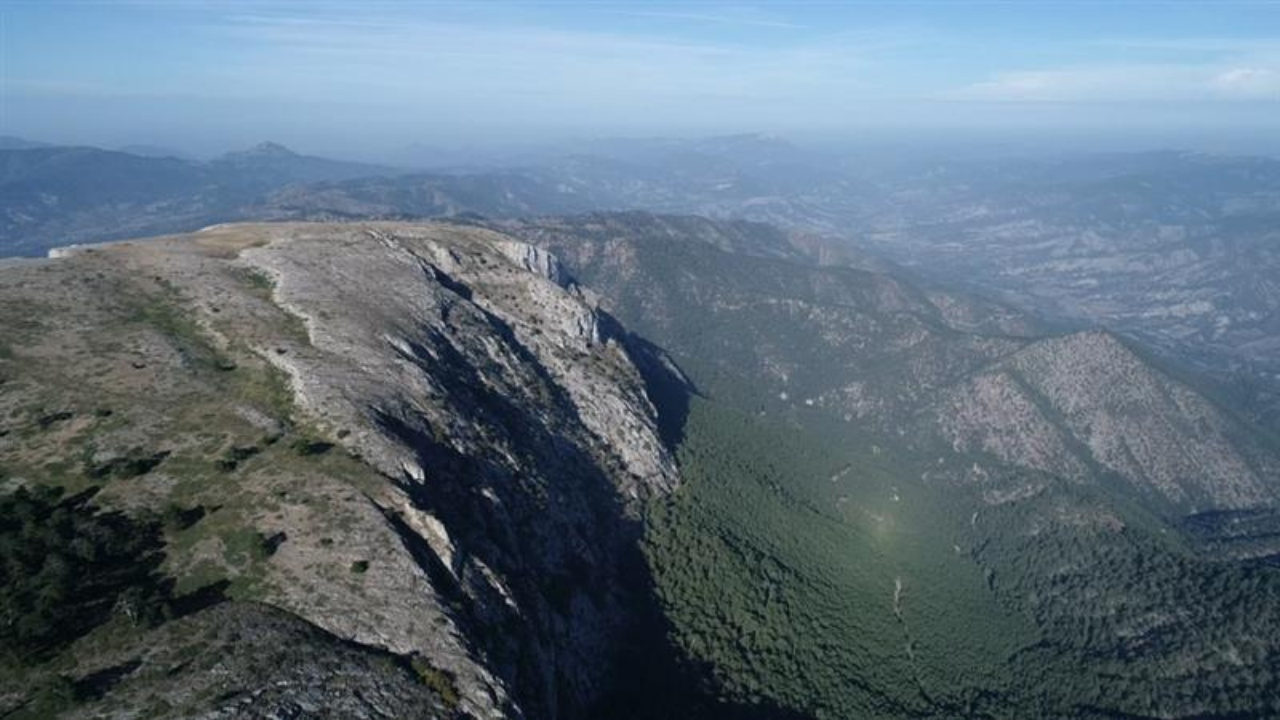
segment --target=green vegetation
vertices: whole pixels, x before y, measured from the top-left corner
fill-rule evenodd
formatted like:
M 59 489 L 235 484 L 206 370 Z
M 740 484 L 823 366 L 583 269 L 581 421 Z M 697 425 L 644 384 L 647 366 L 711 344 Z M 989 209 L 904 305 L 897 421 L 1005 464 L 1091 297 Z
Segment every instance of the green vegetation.
M 1124 501 L 1075 488 L 1069 493 L 1059 490 L 985 511 L 980 523 L 985 538 L 977 559 L 989 568 L 992 587 L 1008 602 L 1023 605 L 1043 630 L 1046 641 L 1018 658 L 1019 673 L 1027 680 L 1020 689 L 1019 705 L 1056 713 L 1144 716 L 1269 716 L 1280 713 L 1280 698 L 1274 691 L 1280 679 L 1280 658 L 1275 657 L 1270 641 L 1280 633 L 1280 569 L 1268 565 L 1213 561 L 1195 553 L 1172 528 L 1129 508 L 1120 516 L 1108 508 L 1124 507 Z M 1048 524 L 1042 519 L 1066 511 L 1098 522 Z
M 157 509 L 155 525 L 164 551 L 163 570 L 175 579 L 174 593 L 186 595 L 223 582 L 230 597 L 259 600 L 270 590 L 268 564 L 284 536 L 260 519 L 278 508 L 294 484 L 313 471 L 354 484 L 369 482 L 366 470 L 314 430 L 295 421 L 292 393 L 283 374 L 250 350 L 242 328 L 219 328 L 228 346 L 195 320 L 186 300 L 174 285 L 154 277 L 108 277 L 102 281 L 101 306 L 84 306 L 83 319 L 65 308 L 45 308 L 46 313 L 60 313 L 65 326 L 37 325 L 0 311 L 6 338 L 10 327 L 20 329 L 28 349 L 79 342 L 108 369 L 99 375 L 92 362 L 54 363 L 34 361 L 20 351 L 2 362 L 21 379 L 4 388 L 15 392 L 0 398 L 0 426 L 23 439 L 0 449 L 0 474 L 36 488 L 49 487 L 72 493 L 114 484 L 112 498 L 133 498 Z M 275 309 L 281 334 L 290 335 L 300 326 L 292 316 Z M 265 275 L 244 279 L 270 297 Z M 75 322 L 83 322 L 87 330 L 78 333 Z M 339 526 L 344 520 L 335 513 L 332 522 Z
M 847 451 L 827 438 L 742 413 L 714 401 L 694 400 L 680 456 L 686 487 L 651 513 L 648 549 L 660 596 L 675 626 L 677 642 L 696 658 L 711 663 L 724 691 L 733 701 L 755 703 L 765 700 L 821 717 L 940 713 L 974 714 L 989 711 L 1011 683 L 1009 658 L 1037 639 L 1028 621 L 1003 609 L 985 584 L 980 567 L 955 550 L 954 521 L 882 453 Z
M 748 390 L 729 373 L 691 363 L 710 398 L 694 398 L 679 455 L 685 486 L 650 512 L 647 541 L 650 563 L 677 642 L 693 658 L 710 664 L 725 696 L 737 702 L 770 701 L 820 717 L 907 715 L 1081 716 L 1128 717 L 1205 715 L 1266 716 L 1280 713 L 1280 662 L 1271 639 L 1280 635 L 1280 567 L 1208 558 L 1180 529 L 1107 486 L 1082 487 L 1043 477 L 1006 478 L 1015 484 L 1045 482 L 1047 489 L 1015 501 L 989 505 L 962 486 L 921 483 L 921 458 L 943 455 L 833 421 L 814 409 L 786 410 Z M 994 464 L 990 458 L 954 456 L 947 465 Z M 1252 520 L 1263 530 L 1270 527 L 1265 517 Z
M 119 513 L 96 511 L 89 503 L 88 493 L 66 498 L 56 489 L 37 487 L 0 496 L 0 660 L 10 664 L 42 659 L 119 613 L 132 622 L 152 622 L 164 616 L 169 591 L 159 572 L 162 556 L 159 530 L 154 524 L 135 521 Z
M 460 699 L 454 680 L 448 673 L 432 666 L 424 659 L 414 655 L 410 660 L 410 664 L 416 676 L 422 684 L 428 687 L 438 695 L 447 709 L 451 711 L 456 710 Z
M 1274 551 L 1275 519 L 1228 518 L 1199 538 L 1174 521 L 1142 509 L 1151 505 L 1096 467 L 1097 483 L 1072 483 L 1008 467 L 992 457 L 960 453 L 930 434 L 920 394 L 963 376 L 966 366 L 982 366 L 983 343 L 1003 341 L 955 332 L 865 274 L 727 254 L 640 222 L 633 227 L 577 226 L 564 242 L 562 256 L 582 259 L 574 275 L 610 293 L 611 308 L 625 325 L 671 352 L 704 397 L 693 399 L 678 453 L 684 486 L 649 511 L 646 545 L 650 566 L 676 642 L 696 662 L 709 663 L 724 695 L 737 702 L 768 701 L 818 717 L 862 717 L 914 715 L 1027 717 L 1276 716 L 1280 676 L 1280 571 L 1273 563 L 1233 559 Z M 579 243 L 607 244 L 617 236 L 633 237 L 634 257 L 580 250 Z M 850 412 L 836 395 L 850 390 L 866 414 Z

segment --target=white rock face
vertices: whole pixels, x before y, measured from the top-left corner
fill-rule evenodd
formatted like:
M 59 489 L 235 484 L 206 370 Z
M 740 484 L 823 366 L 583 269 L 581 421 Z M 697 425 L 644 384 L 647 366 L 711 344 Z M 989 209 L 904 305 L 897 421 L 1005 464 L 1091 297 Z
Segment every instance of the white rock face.
M 261 226 L 265 244 L 241 252 L 238 262 L 274 279 L 273 301 L 303 320 L 308 341 L 259 349 L 287 373 L 298 404 L 319 428 L 386 477 L 359 522 L 391 562 L 379 563 L 378 589 L 367 607 L 311 606 L 302 592 L 286 594 L 281 604 L 341 636 L 404 653 L 420 653 L 455 676 L 467 711 L 478 715 L 533 714 L 550 717 L 580 715 L 606 682 L 614 643 L 628 618 L 620 568 L 638 533 L 638 502 L 676 487 L 676 466 L 658 435 L 656 413 L 624 337 L 611 337 L 593 298 L 571 285 L 551 254 L 486 230 L 440 225 L 381 224 L 356 226 L 296 225 Z
M 555 256 L 545 250 L 533 245 L 513 240 L 500 240 L 493 243 L 495 249 L 517 265 L 558 285 L 563 286 L 568 282 L 568 276 Z

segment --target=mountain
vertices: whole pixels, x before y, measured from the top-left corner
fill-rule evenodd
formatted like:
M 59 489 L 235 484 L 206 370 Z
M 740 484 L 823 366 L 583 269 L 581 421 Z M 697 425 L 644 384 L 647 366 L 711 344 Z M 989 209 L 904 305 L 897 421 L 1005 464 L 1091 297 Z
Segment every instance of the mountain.
M 1146 496 L 1144 505 L 1187 514 L 1210 510 L 1242 509 L 1276 505 L 1280 467 L 1262 435 L 1190 387 L 1159 371 L 1115 336 L 1101 331 L 1041 339 L 992 365 L 955 389 L 936 408 L 937 421 L 956 447 L 966 451 L 981 450 L 1018 465 L 1079 482 L 1101 473 L 1129 484 L 1129 490 Z
M 804 234 L 750 222 L 628 212 L 517 220 L 226 224 L 188 235 L 67 250 L 0 268 L 0 549 L 7 566 L 0 702 L 7 711 L 180 715 L 252 711 L 282 713 L 324 708 L 381 716 L 651 717 L 1076 716 L 1087 717 L 1273 714 L 1280 617 L 1280 444 L 1195 375 L 1106 330 L 1064 331 L 1018 309 L 894 274 L 836 264 Z
M 129 144 L 117 148 L 117 151 L 145 157 L 154 157 L 158 158 L 171 157 L 186 160 L 192 160 L 192 156 L 180 150 L 162 146 L 143 144 Z
M 278 187 L 289 184 L 349 179 L 359 177 L 396 174 L 395 170 L 387 167 L 335 160 L 315 156 L 301 155 L 278 143 L 264 142 L 247 149 L 225 154 L 209 162 L 209 166 L 216 173 L 242 179 L 253 186 L 264 188 Z
M 49 147 L 49 144 L 24 139 L 19 137 L 5 135 L 0 137 L 0 150 L 20 150 L 35 149 Z
M 596 140 L 530 154 L 508 169 L 403 175 L 395 169 L 302 156 L 271 142 L 206 163 L 148 164 L 87 149 L 44 148 L 50 155 L 6 158 L 0 216 L 0 247 L 6 255 L 39 255 L 54 246 L 162 232 L 187 231 L 218 222 L 252 219 L 419 219 L 473 215 L 500 218 L 629 209 L 757 220 L 821 238 L 830 260 L 922 277 L 967 293 L 977 292 L 1067 325 L 1105 327 L 1161 351 L 1168 359 L 1212 374 L 1255 420 L 1272 426 L 1280 413 L 1280 369 L 1274 361 L 1280 298 L 1272 281 L 1277 165 L 1274 160 L 1168 152 L 955 161 L 908 156 L 893 162 L 818 154 L 770 136 L 744 135 L 698 139 Z
M 435 217 L 442 203 L 424 203 L 420 197 L 423 185 L 447 188 L 442 191 L 453 199 L 452 185 L 475 188 L 466 195 L 465 211 L 500 217 L 555 214 L 591 210 L 618 210 L 633 209 L 723 217 L 744 217 L 794 226 L 816 227 L 825 219 L 827 229 L 841 225 L 832 207 L 851 202 L 862 186 L 819 155 L 800 149 L 775 136 L 744 135 L 695 139 L 599 139 L 510 157 L 505 168 L 353 181 L 316 187 L 292 188 L 286 203 L 292 207 L 309 207 L 313 213 L 328 208 L 357 207 L 373 195 L 381 200 L 373 207 L 386 218 L 388 206 L 406 216 Z M 474 192 L 487 184 L 496 192 L 485 195 Z
M 273 219 L 325 220 L 342 219 L 418 219 L 467 215 L 503 217 L 577 212 L 596 208 L 599 203 L 572 190 L 556 186 L 534 175 L 516 172 L 490 172 L 473 174 L 413 174 L 394 177 L 381 177 L 290 186 L 271 193 L 245 212 L 251 216 Z
M 896 182 L 892 204 L 902 208 L 871 220 L 863 240 L 873 250 L 930 275 L 963 276 L 970 283 L 1042 313 L 1088 320 L 1143 339 L 1203 368 L 1274 381 L 1280 368 L 1275 366 L 1276 321 L 1280 298 L 1275 289 L 1274 221 L 1280 189 L 1280 164 L 1273 160 L 1171 152 L 1078 158 L 1055 163 L 1031 162 L 935 168 L 936 179 L 918 184 L 911 175 Z
M 1274 645 L 1255 633 L 1280 621 L 1266 603 L 1280 592 L 1275 535 L 1280 443 L 1180 375 L 1108 332 L 1049 333 L 1016 311 L 883 275 L 798 261 L 779 253 L 733 251 L 735 230 L 709 221 L 632 214 L 502 223 L 502 230 L 550 250 L 626 324 L 668 350 L 698 388 L 678 455 L 685 484 L 656 511 L 647 542 L 658 588 L 681 648 L 710 666 L 731 697 L 762 697 L 810 715 L 1171 715 L 1269 712 Z M 1224 672 L 1242 681 L 1229 695 L 1213 691 Z
M 383 716 L 416 695 L 428 699 L 413 715 L 577 717 L 647 674 L 630 668 L 629 652 L 644 651 L 652 673 L 661 667 L 661 634 L 648 630 L 644 567 L 636 551 L 641 505 L 679 484 L 647 388 L 654 383 L 670 393 L 685 382 L 660 353 L 626 333 L 542 251 L 488 231 L 438 226 L 229 225 L 182 237 L 71 251 L 0 271 L 4 423 L 0 451 L 6 487 L 62 487 L 65 498 L 16 499 L 63 508 L 27 516 L 33 538 L 55 517 L 109 518 L 131 537 L 150 538 L 145 592 L 105 581 L 68 591 L 74 577 L 5 578 L 58 588 L 36 598 L 19 626 L 7 625 L 1 698 L 8 712 L 27 702 L 53 702 L 61 682 L 92 688 L 92 707 L 127 713 L 233 712 L 243 704 L 236 688 L 256 684 L 254 648 L 296 637 L 302 644 L 272 650 L 282 662 L 297 663 L 316 647 L 325 670 L 271 668 L 265 678 L 308 677 L 297 689 L 254 690 L 256 712 L 313 706 L 359 708 L 390 694 Z M 224 646 L 237 626 L 259 638 L 218 660 L 230 678 L 211 683 L 208 648 Z M 192 665 L 171 642 L 188 630 L 206 648 Z M 111 549 L 60 545 L 55 531 L 50 542 L 68 561 Z M 42 625 L 63 612 L 78 618 L 75 625 Z M 212 688 L 209 695 L 180 692 L 185 683 Z M 347 678 L 332 687 L 318 685 L 327 673 Z
M 204 163 L 173 157 L 154 157 L 82 147 L 52 147 L 0 152 L 0 252 L 6 255 L 39 255 L 59 245 L 106 240 L 139 235 L 191 230 L 210 224 L 243 218 L 247 207 L 262 195 L 290 184 L 389 173 L 390 169 L 299 155 L 279 145 L 267 143 Z
M 59 147 L 0 152 L 0 235 L 6 255 L 43 254 L 50 246 L 119 237 L 146 232 L 167 232 L 199 224 L 233 203 L 205 167 L 173 158 L 146 158 L 130 154 L 96 149 Z

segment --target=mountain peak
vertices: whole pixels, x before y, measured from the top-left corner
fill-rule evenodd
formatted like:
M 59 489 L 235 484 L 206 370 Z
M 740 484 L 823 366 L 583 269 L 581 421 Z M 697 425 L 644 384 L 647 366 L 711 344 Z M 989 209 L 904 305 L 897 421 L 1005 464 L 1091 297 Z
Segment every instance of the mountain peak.
M 270 141 L 264 141 L 244 150 L 228 154 L 239 157 L 274 157 L 278 158 L 287 157 L 295 157 L 299 154 L 284 145 Z

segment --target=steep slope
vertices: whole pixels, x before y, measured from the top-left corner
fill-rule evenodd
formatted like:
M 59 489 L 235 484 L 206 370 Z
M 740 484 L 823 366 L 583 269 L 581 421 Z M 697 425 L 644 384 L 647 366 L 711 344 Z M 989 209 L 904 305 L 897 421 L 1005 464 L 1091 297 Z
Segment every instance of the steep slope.
M 438 226 L 223 226 L 188 236 L 78 250 L 53 260 L 17 264 L 0 272 L 3 401 L 0 458 L 7 487 L 49 485 L 93 492 L 93 509 L 164 518 L 162 606 L 182 608 L 192 597 L 221 594 L 278 607 L 340 638 L 411 664 L 448 713 L 574 718 L 627 684 L 619 669 L 624 637 L 645 619 L 645 576 L 636 553 L 638 501 L 668 492 L 678 480 L 663 442 L 645 382 L 678 389 L 683 381 L 656 355 L 613 323 L 540 250 L 488 231 Z M 142 629 L 114 614 L 75 643 L 109 651 Z M 39 657 L 28 677 L 46 677 L 53 667 Z M 60 672 L 76 677 L 91 668 L 74 664 Z M 303 700 L 276 693 L 280 708 Z M 211 708 L 196 698 L 180 712 Z
M 1162 509 L 1190 513 L 1275 505 L 1280 468 L 1257 436 L 1191 388 L 1160 373 L 1111 334 L 1094 332 L 1037 341 L 973 377 L 948 396 L 936 409 L 936 420 L 959 451 L 985 450 L 1005 461 L 1083 482 L 1101 470 L 1123 479 Z
M 668 349 L 698 387 L 679 456 L 686 484 L 659 507 L 649 537 L 650 559 L 681 647 L 710 664 L 731 697 L 763 697 L 816 716 L 1156 716 L 1274 712 L 1275 641 L 1267 628 L 1280 628 L 1280 575 L 1273 566 L 1278 451 L 1264 434 L 1108 333 L 1039 334 L 1009 311 L 889 277 L 734 250 L 733 231 L 705 221 L 628 214 L 506 223 L 504 230 L 550 249 L 624 321 Z
M 1030 317 L 1002 306 L 875 272 L 830 266 L 796 235 L 753 224 L 626 213 L 504 222 L 231 225 L 180 237 L 60 252 L 57 260 L 9 263 L 0 273 L 0 457 L 5 507 L 23 507 L 0 530 L 40 539 L 57 562 L 14 556 L 31 580 L 17 585 L 22 615 L 0 666 L 4 707 L 85 703 L 90 712 L 145 707 L 148 692 L 164 698 L 172 715 L 231 706 L 225 692 L 264 696 L 269 711 L 291 712 L 319 701 L 315 684 L 268 691 L 255 684 L 254 644 L 226 656 L 227 682 L 187 694 L 158 670 L 197 650 L 141 651 L 184 631 L 222 647 L 221 623 L 299 642 L 326 656 L 307 671 L 335 679 L 323 701 L 357 712 L 412 682 L 422 715 L 651 716 L 1261 716 L 1277 713 L 1280 642 L 1276 449 L 1266 435 L 1129 344 L 1101 331 L 1048 335 Z M 83 587 L 68 570 L 98 555 L 115 569 Z M 66 488 L 39 511 L 13 486 Z M 102 547 L 66 542 L 66 524 L 91 526 Z M 715 700 L 685 695 L 706 671 Z M 263 677 L 298 682 L 287 667 Z
M 1111 334 L 1088 331 L 1045 337 L 1034 322 L 1010 309 L 934 288 L 925 290 L 897 277 L 841 267 L 817 267 L 787 243 L 787 233 L 757 233 L 743 241 L 743 224 L 633 213 L 518 222 L 499 225 L 559 255 L 583 281 L 602 292 L 619 317 L 677 353 L 755 383 L 785 406 L 815 408 L 847 423 L 859 421 L 899 433 L 921 432 L 908 417 L 926 411 L 936 424 L 922 431 L 941 434 L 960 452 L 987 449 L 1005 461 L 1079 481 L 1104 471 L 1163 501 L 1162 510 L 1185 512 L 1269 505 L 1275 501 L 1280 468 L 1264 436 L 1190 386 L 1173 378 Z
M 714 222 L 700 218 L 628 213 L 516 222 L 497 225 L 558 255 L 584 283 L 604 293 L 613 311 L 668 350 L 755 383 L 786 406 L 820 408 L 845 421 L 861 420 L 895 430 L 910 410 L 940 388 L 995 359 L 1021 348 L 1019 337 L 1035 326 L 1023 316 L 999 307 L 978 322 L 998 331 L 988 336 L 963 330 L 975 322 L 963 309 L 964 298 L 923 291 L 891 276 L 843 267 L 820 267 L 788 243 L 788 234 L 752 224 Z

